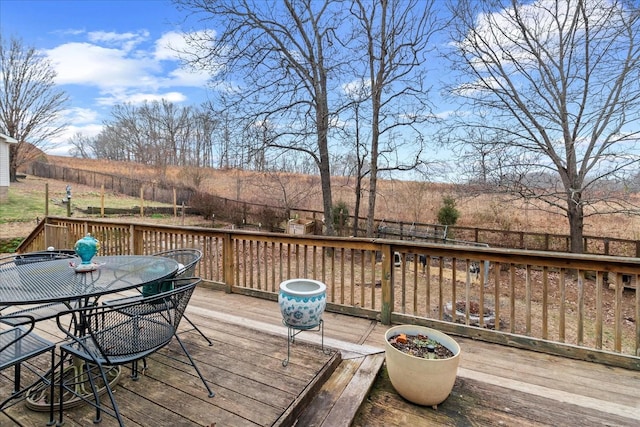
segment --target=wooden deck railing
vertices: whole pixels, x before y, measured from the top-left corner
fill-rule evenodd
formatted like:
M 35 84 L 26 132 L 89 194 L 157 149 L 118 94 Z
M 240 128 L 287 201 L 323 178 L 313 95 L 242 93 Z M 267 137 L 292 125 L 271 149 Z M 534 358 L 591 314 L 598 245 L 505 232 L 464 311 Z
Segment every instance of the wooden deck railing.
M 67 227 L 72 242 L 89 232 L 101 241 L 100 254 L 147 254 L 180 247 L 197 247 L 205 253 L 196 274 L 230 291 L 276 300 L 279 282 L 293 277 L 307 277 L 323 281 L 327 286 L 328 310 L 380 320 L 384 323 L 414 323 L 437 327 L 447 332 L 503 344 L 640 370 L 640 295 L 636 288 L 640 278 L 640 259 L 632 258 L 421 243 L 396 240 L 329 237 L 128 223 L 112 221 L 49 217 L 42 222 Z M 21 246 L 20 251 L 45 249 L 44 225 L 40 224 Z
M 492 247 L 499 247 L 515 249 L 566 252 L 570 252 L 571 238 L 567 234 L 542 233 L 527 231 L 501 230 L 475 227 L 453 226 L 445 226 L 437 224 L 426 224 L 397 222 L 385 223 L 384 221 L 379 223 L 376 236 L 385 238 L 433 242 L 444 242 L 448 240 L 454 240 L 485 244 Z M 583 235 L 583 241 L 584 253 L 602 255 L 640 257 L 640 240 L 625 239 L 610 237 Z

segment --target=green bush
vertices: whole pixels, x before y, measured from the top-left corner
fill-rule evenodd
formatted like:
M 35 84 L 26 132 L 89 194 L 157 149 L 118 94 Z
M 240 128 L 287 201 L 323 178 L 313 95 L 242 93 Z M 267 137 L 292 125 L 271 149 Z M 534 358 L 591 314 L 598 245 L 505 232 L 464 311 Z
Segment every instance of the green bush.
M 443 225 L 455 225 L 461 213 L 456 209 L 455 205 L 456 205 L 455 201 L 452 197 L 448 196 L 443 196 L 443 204 L 438 212 L 437 218 L 439 223 Z
M 332 208 L 333 221 L 334 229 L 340 231 L 344 228 L 348 227 L 349 219 L 349 211 L 347 205 L 344 201 L 338 201 Z
M 21 238 L 13 238 L 11 239 L 0 239 L 0 253 L 15 253 L 15 252 L 18 247 L 22 242 L 25 239 Z

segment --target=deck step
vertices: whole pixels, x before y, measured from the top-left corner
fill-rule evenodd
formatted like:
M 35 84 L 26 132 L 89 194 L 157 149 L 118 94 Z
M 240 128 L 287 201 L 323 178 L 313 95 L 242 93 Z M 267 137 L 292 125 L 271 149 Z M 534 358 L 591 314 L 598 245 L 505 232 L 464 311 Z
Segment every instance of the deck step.
M 319 391 L 297 419 L 296 426 L 313 427 L 329 427 L 350 426 L 360 406 L 369 392 L 384 361 L 384 353 L 377 353 L 358 357 L 344 358 L 328 380 L 322 386 Z

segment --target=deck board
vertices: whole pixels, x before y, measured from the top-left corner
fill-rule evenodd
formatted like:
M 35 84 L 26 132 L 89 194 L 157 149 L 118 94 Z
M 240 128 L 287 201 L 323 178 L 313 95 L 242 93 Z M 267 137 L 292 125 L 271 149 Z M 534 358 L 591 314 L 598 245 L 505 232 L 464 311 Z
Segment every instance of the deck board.
M 340 351 L 344 360 L 336 375 L 324 383 L 325 389 L 334 388 L 345 395 L 338 404 L 320 391 L 314 393 L 321 398 L 310 403 L 318 408 L 316 417 L 303 412 L 300 424 L 320 425 L 331 418 L 330 413 L 360 407 L 352 426 L 474 425 L 563 426 L 635 426 L 640 418 L 640 372 L 627 370 L 457 337 L 463 351 L 458 377 L 451 396 L 436 409 L 413 405 L 400 398 L 390 385 L 384 368 L 380 371 L 376 385 L 369 393 L 360 393 L 355 388 L 368 386 L 366 380 L 359 384 L 355 360 L 367 355 L 381 354 L 386 327 L 378 322 L 325 312 L 324 319 L 324 346 Z M 296 404 L 333 359 L 320 351 L 321 334 L 314 331 L 301 333 L 292 347 L 289 365 L 283 368 L 282 361 L 287 356 L 286 329 L 282 324 L 277 302 L 199 287 L 193 297 L 186 314 L 215 342 L 211 347 L 183 321 L 180 334 L 216 394 L 214 398 L 208 398 L 204 387 L 191 367 L 167 358 L 167 354 L 185 360 L 175 340 L 159 354 L 150 357 L 147 374 L 136 383 L 125 377 L 116 388 L 116 397 L 128 426 L 178 425 L 183 426 L 265 426 L 291 423 Z M 19 403 L 0 414 L 0 425 L 36 426 L 45 424 L 46 414 L 32 412 Z M 65 426 L 92 426 L 94 411 L 88 406 L 65 411 Z M 53 339 L 57 332 L 56 325 L 41 323 L 38 332 Z M 0 372 L 0 390 L 8 388 L 8 371 Z M 116 426 L 113 418 L 105 416 L 100 426 Z
M 459 377 L 449 398 L 435 409 L 428 407 L 420 407 L 398 399 L 390 384 L 376 391 L 362 407 L 359 416 L 353 426 L 383 425 L 388 426 L 406 426 L 421 420 L 418 425 L 431 425 L 454 426 L 462 425 L 507 426 L 630 426 L 637 425 L 637 420 L 608 414 L 592 409 L 505 388 L 466 378 Z
M 183 323 L 180 336 L 217 396 L 209 398 L 202 383 L 191 366 L 183 363 L 187 360 L 176 340 L 149 359 L 149 368 L 139 382 L 124 377 L 116 388 L 116 398 L 128 425 L 171 425 L 266 426 L 274 424 L 327 365 L 335 353 L 326 355 L 314 343 L 296 342 L 292 347 L 292 357 L 288 367 L 283 367 L 282 362 L 286 356 L 286 337 L 253 330 L 241 325 L 225 323 L 217 319 L 210 321 L 193 316 L 198 325 L 215 344 L 210 347 L 196 331 L 189 331 L 188 323 Z M 22 425 L 45 425 L 46 415 L 26 410 L 19 404 L 8 409 L 7 413 L 20 419 Z M 94 412 L 89 406 L 65 411 L 65 424 L 91 425 Z M 51 338 L 55 332 L 55 326 L 42 323 L 38 332 Z M 104 415 L 102 426 L 116 425 L 114 419 Z M 8 386 L 9 379 L 5 376 L 0 382 L 3 388 Z M 5 418 L 0 418 L 1 425 L 5 424 Z

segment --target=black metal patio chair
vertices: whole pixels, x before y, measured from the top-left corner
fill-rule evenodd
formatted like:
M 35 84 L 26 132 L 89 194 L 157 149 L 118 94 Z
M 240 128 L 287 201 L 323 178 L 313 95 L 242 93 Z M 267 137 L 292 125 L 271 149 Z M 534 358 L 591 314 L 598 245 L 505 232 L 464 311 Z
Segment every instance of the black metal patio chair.
M 13 367 L 14 369 L 13 389 L 10 395 L 0 402 L 0 410 L 19 402 L 30 388 L 40 381 L 46 382 L 49 387 L 49 425 L 55 424 L 53 412 L 54 408 L 53 404 L 54 389 L 52 376 L 47 377 L 45 372 L 41 371 L 37 366 L 28 363 L 29 360 L 47 352 L 51 353 L 51 373 L 55 364 L 55 351 L 56 345 L 33 332 L 36 321 L 34 317 L 26 314 L 18 315 L 11 315 L 5 317 L 11 317 L 22 326 L 16 326 L 0 331 L 0 371 Z M 23 366 L 33 373 L 38 378 L 26 387 L 21 386 L 22 368 Z
M 203 254 L 200 250 L 194 249 L 176 249 L 154 253 L 153 256 L 161 256 L 175 260 L 179 265 L 179 269 L 173 278 L 183 278 L 195 276 L 195 269 Z M 121 303 L 127 301 L 132 302 L 143 297 L 154 295 L 160 292 L 168 290 L 167 286 L 171 282 L 157 282 L 143 286 L 140 291 L 142 295 L 138 295 L 111 300 L 104 301 L 103 304 L 108 305 L 116 303 Z M 192 327 L 196 331 L 206 340 L 209 346 L 213 346 L 213 342 L 184 314 L 184 318 Z
M 196 285 L 200 282 L 201 278 L 189 278 L 174 284 L 174 289 L 130 302 L 81 308 L 58 314 L 57 320 L 58 326 L 69 338 L 60 345 L 61 359 L 65 360 L 69 356 L 84 361 L 82 372 L 72 379 L 64 375 L 62 362 L 60 377 L 65 377 L 65 381 L 60 381 L 60 395 L 71 393 L 96 408 L 96 416 L 94 422 L 100 422 L 102 411 L 116 418 L 120 426 L 124 425 L 113 393 L 106 372 L 110 367 L 131 364 L 133 371 L 137 372 L 137 362 L 166 346 L 175 337 L 207 390 L 210 398 L 214 395 L 195 362 L 178 336 L 177 329 Z M 85 378 L 88 380 L 93 394 L 92 399 L 75 393 L 75 383 Z M 79 333 L 66 327 L 61 319 L 68 314 L 72 315 L 78 324 L 83 325 Z M 105 387 L 111 403 L 111 408 L 101 405 L 99 387 Z M 60 412 L 60 422 L 62 422 L 62 402 Z

